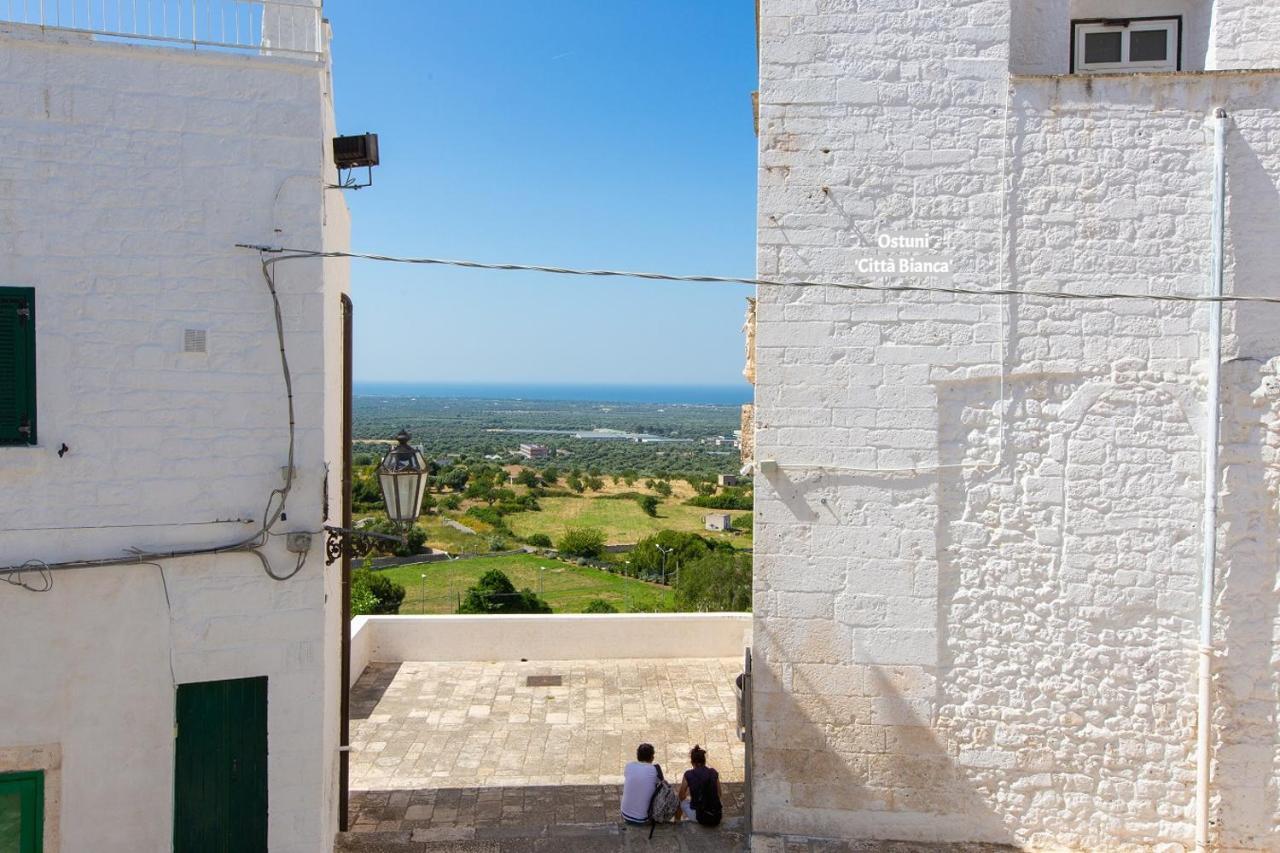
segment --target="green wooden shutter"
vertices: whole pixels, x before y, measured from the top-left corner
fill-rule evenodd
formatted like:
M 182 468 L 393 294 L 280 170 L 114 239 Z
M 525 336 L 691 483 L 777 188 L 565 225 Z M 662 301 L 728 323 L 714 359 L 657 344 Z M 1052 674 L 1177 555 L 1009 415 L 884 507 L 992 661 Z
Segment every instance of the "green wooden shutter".
M 43 849 L 43 821 L 44 815 L 43 798 L 44 776 L 43 771 L 24 772 L 0 774 L 0 853 L 40 853 Z
M 34 288 L 0 287 L 0 444 L 36 444 L 36 389 Z

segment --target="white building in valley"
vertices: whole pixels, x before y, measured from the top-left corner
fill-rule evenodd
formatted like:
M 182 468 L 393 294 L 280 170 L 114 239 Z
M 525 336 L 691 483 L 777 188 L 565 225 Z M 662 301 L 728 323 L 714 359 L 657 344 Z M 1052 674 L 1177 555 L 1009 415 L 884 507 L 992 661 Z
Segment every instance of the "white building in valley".
M 860 291 L 829 286 L 760 287 L 756 321 L 754 697 L 754 828 L 759 835 L 995 842 L 1044 849 L 1191 849 L 1280 850 L 1280 594 L 1277 585 L 1280 532 L 1280 305 L 1223 303 L 1221 344 L 1210 329 L 1215 303 L 1101 298 L 1109 294 L 1202 297 L 1213 293 L 1216 233 L 1223 233 L 1226 295 L 1280 298 L 1280 4 L 1250 0 L 913 0 L 898 3 L 761 0 L 758 274 L 789 281 L 1013 291 L 1014 295 Z M 1222 133 L 1226 181 L 1222 232 L 1216 228 L 1217 133 Z M 1212 661 L 1206 704 L 1198 699 L 1200 660 Z M 1213 630 L 1201 652 L 1205 599 Z M 1094 296 L 1072 301 L 1023 294 Z
M 0 25 L 0 135 L 7 149 L 0 171 L 0 566 L 7 584 L 0 584 L 0 809 L 23 803 L 20 850 L 37 832 L 45 853 L 119 853 L 210 848 L 305 853 L 330 849 L 337 822 L 340 615 L 336 567 L 326 568 L 320 527 L 339 509 L 341 341 L 339 311 L 348 276 L 344 261 L 297 261 L 274 268 L 297 427 L 292 432 L 275 310 L 258 253 L 234 247 L 238 242 L 346 249 L 349 219 L 330 159 L 334 125 L 325 27 L 318 4 L 293 3 L 228 3 L 221 31 L 211 23 L 125 41 L 20 19 L 65 4 L 10 4 Z M 117 33 L 132 37 L 126 3 L 108 3 Z M 310 542 L 260 535 L 265 521 L 279 513 L 270 533 L 311 532 Z M 253 11 L 233 41 L 229 7 Z M 94 16 L 79 29 L 107 26 Z M 172 560 L 163 553 L 204 551 Z

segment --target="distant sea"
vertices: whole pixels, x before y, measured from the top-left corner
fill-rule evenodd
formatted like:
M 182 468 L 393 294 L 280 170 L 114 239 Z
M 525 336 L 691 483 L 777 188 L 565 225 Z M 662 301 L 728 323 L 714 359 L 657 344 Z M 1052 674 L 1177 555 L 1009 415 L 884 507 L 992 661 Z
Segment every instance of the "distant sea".
M 740 405 L 752 402 L 753 388 L 746 383 L 730 385 L 632 385 L 576 384 L 468 383 L 412 383 L 355 381 L 353 391 L 356 396 L 461 398 L 515 400 L 712 405 Z

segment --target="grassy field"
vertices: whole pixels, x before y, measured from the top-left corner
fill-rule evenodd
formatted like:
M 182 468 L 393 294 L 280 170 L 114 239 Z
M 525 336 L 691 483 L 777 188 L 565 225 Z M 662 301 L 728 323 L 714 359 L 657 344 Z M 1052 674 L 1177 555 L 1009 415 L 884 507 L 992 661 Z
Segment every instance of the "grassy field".
M 590 567 L 579 567 L 551 558 L 522 554 L 400 566 L 379 571 L 406 587 L 406 597 L 399 610 L 402 615 L 454 613 L 459 600 L 484 572 L 496 568 L 505 572 L 517 589 L 527 587 L 541 594 L 556 613 L 579 613 L 591 599 L 600 598 L 610 602 L 621 612 L 658 610 L 671 600 L 672 592 L 662 586 L 615 575 Z
M 750 534 L 731 534 L 713 533 L 704 530 L 704 516 L 714 510 L 681 505 L 673 500 L 664 501 L 658 509 L 658 517 L 647 516 L 635 500 L 584 497 L 544 498 L 539 501 L 542 510 L 509 515 L 506 520 L 514 532 L 521 536 L 542 532 L 556 541 L 568 527 L 588 527 L 602 530 L 609 544 L 632 543 L 663 530 L 700 533 L 711 537 L 724 538 L 743 548 L 751 546 Z M 750 512 L 732 512 L 734 519 L 749 516 Z

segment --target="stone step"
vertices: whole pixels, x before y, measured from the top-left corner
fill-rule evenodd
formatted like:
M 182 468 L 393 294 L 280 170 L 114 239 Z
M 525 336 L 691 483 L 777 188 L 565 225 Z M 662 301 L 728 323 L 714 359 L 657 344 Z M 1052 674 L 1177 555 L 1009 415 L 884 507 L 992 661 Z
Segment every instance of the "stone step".
M 626 826 L 620 822 L 487 827 L 437 827 L 407 831 L 345 833 L 338 836 L 334 847 L 335 853 L 433 853 L 446 850 L 461 853 L 525 853 L 529 851 L 546 851 L 550 853 L 571 853 L 575 851 L 628 851 L 714 853 L 746 851 L 746 844 L 737 819 L 713 830 L 691 824 L 658 826 L 650 840 L 648 828 Z

